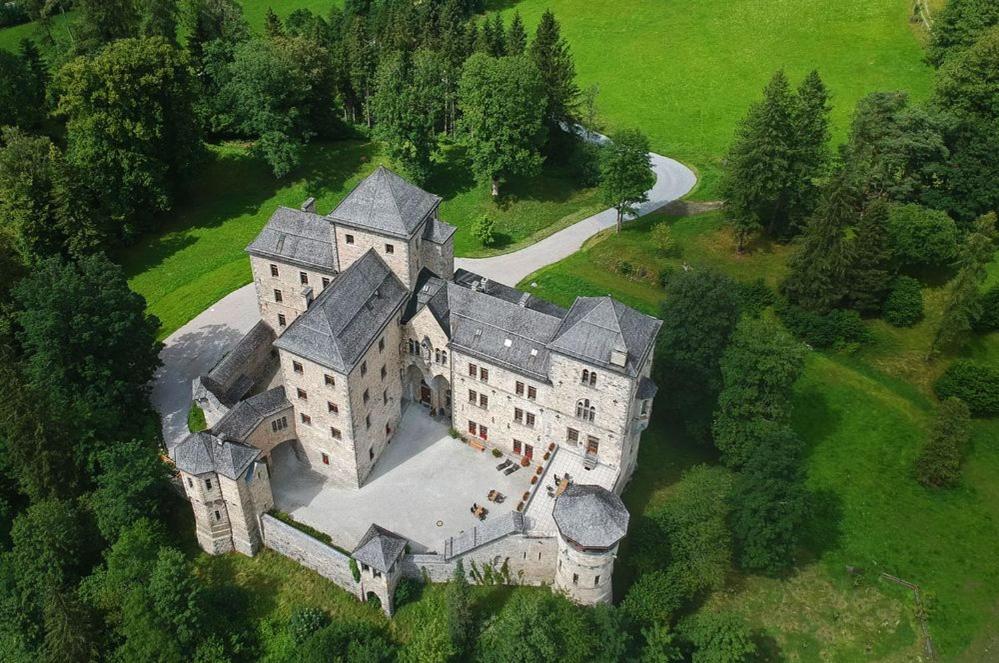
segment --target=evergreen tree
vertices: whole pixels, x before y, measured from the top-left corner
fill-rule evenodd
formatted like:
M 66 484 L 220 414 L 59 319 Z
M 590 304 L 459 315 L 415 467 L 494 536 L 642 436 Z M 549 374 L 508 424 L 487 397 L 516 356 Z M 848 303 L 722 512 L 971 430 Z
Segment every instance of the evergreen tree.
M 829 157 L 828 151 L 829 131 L 829 93 L 818 72 L 813 69 L 797 88 L 793 125 L 796 150 L 794 166 L 795 186 L 791 192 L 792 201 L 788 219 L 789 227 L 777 228 L 778 236 L 788 236 L 794 230 L 793 226 L 801 223 L 814 211 L 818 192 L 818 181 L 825 172 Z
M 501 57 L 508 54 L 506 51 L 506 36 L 505 27 L 501 15 L 497 13 L 493 17 L 491 24 L 491 28 L 483 33 L 487 35 L 488 43 L 488 54 L 494 57 Z M 488 26 L 491 21 L 485 21 L 483 25 Z
M 942 65 L 950 56 L 961 52 L 974 44 L 982 33 L 990 27 L 999 24 L 999 5 L 989 0 L 949 0 L 934 18 L 929 58 L 936 67 Z
M 246 40 L 250 35 L 249 25 L 243 17 L 242 6 L 237 0 L 186 0 L 185 10 L 182 15 L 184 27 L 188 35 L 187 42 L 187 50 L 196 69 L 202 69 L 205 49 L 208 44 L 217 41 L 230 45 Z
M 39 125 L 43 118 L 43 112 L 45 108 L 44 83 L 39 84 L 36 67 L 38 63 L 5 51 L 0 51 L 0 125 L 18 126 L 25 129 Z
M 113 541 L 125 530 L 141 519 L 156 517 L 165 501 L 168 485 L 169 471 L 162 461 L 155 443 L 133 440 L 115 445 L 96 454 L 99 470 L 96 478 L 97 488 L 88 498 L 94 514 L 97 526 L 106 540 Z
M 648 138 L 637 129 L 620 131 L 612 137 L 611 143 L 603 148 L 600 161 L 600 186 L 604 203 L 614 208 L 616 212 L 617 231 L 620 232 L 625 214 L 633 215 L 637 213 L 637 205 L 648 200 L 647 192 L 655 183 L 656 177 L 651 165 L 650 148 Z
M 507 55 L 521 55 L 525 52 L 527 45 L 527 34 L 519 12 L 515 12 L 506 35 L 505 51 Z
M 726 464 L 738 470 L 754 457 L 761 438 L 770 436 L 774 428 L 789 425 L 792 389 L 804 366 L 803 346 L 777 322 L 767 317 L 753 318 L 744 316 L 736 327 L 720 363 L 724 384 L 720 394 L 713 426 L 714 440 Z
M 353 93 L 350 107 L 352 120 L 356 121 L 358 111 L 362 112 L 366 123 L 368 127 L 372 127 L 371 98 L 374 92 L 374 80 L 377 64 L 377 54 L 368 30 L 366 22 L 363 16 L 355 16 L 349 26 L 346 39 L 344 45 L 347 56 L 347 63 L 349 80 Z
M 939 408 L 929 438 L 920 453 L 916 461 L 916 477 L 924 486 L 937 488 L 953 486 L 959 481 L 961 465 L 971 436 L 971 416 L 968 406 L 958 398 L 951 397 L 943 400 Z
M 268 7 L 265 17 L 264 31 L 266 36 L 270 38 L 275 38 L 284 36 L 284 28 L 281 20 L 273 10 L 272 8 Z
M 172 45 L 176 46 L 179 14 L 178 0 L 145 0 L 141 22 L 140 35 L 147 37 L 163 37 Z
M 448 626 L 452 643 L 459 656 L 469 652 L 474 643 L 470 590 L 463 562 L 459 559 L 456 565 L 446 592 L 446 602 L 448 614 Z
M 460 123 L 464 142 L 471 158 L 473 172 L 480 178 L 490 182 L 492 195 L 498 197 L 500 182 L 510 175 L 532 175 L 538 172 L 543 160 L 540 150 L 546 135 L 543 119 L 544 98 L 541 78 L 535 66 L 524 56 L 493 58 L 477 53 L 466 62 L 459 86 L 460 107 L 462 112 Z
M 84 663 L 100 660 L 98 639 L 93 616 L 84 604 L 79 601 L 73 592 L 54 592 L 47 593 L 43 608 L 45 631 L 44 643 L 42 649 L 44 661 L 54 663 L 69 661 Z
M 136 37 L 139 35 L 142 16 L 137 0 L 75 0 L 73 5 L 76 15 L 77 48 L 83 52 L 93 52 L 116 40 Z
M 790 272 L 781 287 L 788 299 L 806 309 L 822 313 L 827 312 L 841 304 L 847 294 L 849 268 L 853 261 L 847 232 L 859 219 L 861 200 L 857 187 L 846 172 L 840 170 L 827 186 L 818 209 L 804 230 L 799 247 L 789 262 Z
M 529 49 L 530 56 L 541 75 L 546 103 L 545 117 L 549 125 L 554 128 L 561 122 L 571 122 L 574 118 L 580 92 L 575 81 L 575 65 L 567 42 L 561 37 L 560 26 L 551 10 L 546 10 L 542 16 Z
M 950 290 L 941 321 L 932 343 L 928 359 L 952 345 L 960 335 L 970 330 L 974 322 L 980 315 L 981 296 L 980 287 L 988 275 L 987 268 L 995 253 L 996 214 L 994 212 L 981 217 L 976 223 L 974 229 L 966 238 L 961 248 L 958 262 L 959 270 Z
M 849 290 L 848 297 L 851 307 L 864 315 L 879 314 L 882 310 L 885 299 L 892 284 L 892 274 L 891 270 L 892 254 L 887 228 L 889 213 L 887 204 L 879 201 L 868 207 L 863 214 L 853 239 L 852 262 L 849 273 Z

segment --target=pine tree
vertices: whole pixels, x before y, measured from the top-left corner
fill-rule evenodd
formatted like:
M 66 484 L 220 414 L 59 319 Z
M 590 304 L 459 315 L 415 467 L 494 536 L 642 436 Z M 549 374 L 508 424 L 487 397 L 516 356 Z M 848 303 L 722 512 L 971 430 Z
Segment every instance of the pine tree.
M 996 213 L 992 212 L 979 218 L 976 222 L 974 229 L 966 238 L 961 248 L 958 262 L 959 270 L 952 286 L 942 319 L 932 343 L 928 359 L 952 345 L 961 334 L 970 330 L 974 322 L 980 315 L 981 298 L 980 287 L 987 276 L 987 268 L 995 252 Z
M 960 468 L 971 435 L 971 416 L 968 406 L 958 398 L 950 397 L 942 402 L 937 413 L 930 436 L 916 460 L 916 470 L 917 478 L 925 487 L 946 487 L 955 485 L 960 480 Z
M 745 118 L 741 121 L 727 158 L 722 186 L 726 203 L 725 214 L 736 230 L 739 253 L 744 250 L 746 241 L 753 232 L 766 226 L 769 233 L 788 225 L 789 212 L 793 201 L 794 164 L 797 156 L 797 149 L 794 141 L 796 101 L 784 72 L 779 69 L 765 88 L 763 100 L 751 106 Z
M 370 103 L 374 90 L 374 78 L 377 62 L 377 55 L 369 35 L 365 18 L 361 16 L 356 16 L 351 23 L 345 43 L 345 50 L 347 54 L 348 75 L 354 98 L 351 107 L 352 119 L 356 120 L 356 115 L 358 110 L 362 111 L 368 128 L 372 126 L 372 117 Z
M 785 295 L 794 303 L 804 308 L 821 313 L 829 311 L 842 303 L 848 292 L 847 278 L 852 261 L 851 250 L 847 235 L 848 229 L 854 225 L 859 217 L 860 199 L 858 188 L 846 172 L 841 170 L 828 185 L 818 209 L 806 227 L 797 251 L 789 260 L 790 272 L 781 287 Z
M 268 7 L 265 18 L 264 32 L 271 39 L 284 36 L 284 28 L 281 20 L 273 10 L 272 8 Z
M 521 18 L 519 12 L 515 12 L 506 35 L 506 45 L 505 47 L 507 55 L 520 55 L 524 53 L 527 45 L 527 35 Z
M 828 91 L 817 71 L 813 69 L 797 88 L 793 139 L 796 145 L 794 167 L 796 186 L 791 192 L 792 201 L 786 227 L 776 228 L 775 233 L 781 236 L 787 236 L 814 211 L 818 189 L 816 181 L 822 176 L 828 163 L 829 119 L 830 108 Z
M 492 22 L 492 28 L 489 34 L 489 53 L 494 57 L 501 57 L 508 54 L 506 51 L 506 33 L 503 21 L 501 15 L 497 13 L 494 16 Z
M 551 10 L 546 10 L 541 19 L 529 49 L 530 55 L 541 74 L 547 101 L 546 118 L 550 126 L 555 126 L 564 121 L 571 121 L 574 116 L 580 92 L 575 82 L 575 65 L 567 43 L 561 36 L 559 24 Z
M 851 307 L 863 315 L 870 315 L 880 313 L 892 281 L 891 262 L 892 254 L 887 227 L 889 212 L 887 203 L 878 201 L 868 207 L 862 215 L 853 240 L 852 261 L 849 272 L 849 287 L 848 297 Z
M 144 11 L 141 23 L 141 34 L 148 37 L 159 36 L 164 38 L 173 45 L 177 46 L 177 34 L 179 11 L 178 0 L 148 0 L 144 5 Z

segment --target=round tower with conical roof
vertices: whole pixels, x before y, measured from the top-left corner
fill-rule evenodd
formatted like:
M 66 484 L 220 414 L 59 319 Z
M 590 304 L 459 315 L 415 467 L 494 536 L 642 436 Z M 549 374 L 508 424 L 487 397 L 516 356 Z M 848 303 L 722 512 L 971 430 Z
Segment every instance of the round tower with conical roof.
M 557 497 L 553 511 L 554 519 L 559 532 L 555 587 L 577 603 L 587 605 L 610 602 L 612 598 L 612 574 L 619 543 L 626 533 L 630 516 L 624 504 L 616 494 L 598 485 L 571 484 Z

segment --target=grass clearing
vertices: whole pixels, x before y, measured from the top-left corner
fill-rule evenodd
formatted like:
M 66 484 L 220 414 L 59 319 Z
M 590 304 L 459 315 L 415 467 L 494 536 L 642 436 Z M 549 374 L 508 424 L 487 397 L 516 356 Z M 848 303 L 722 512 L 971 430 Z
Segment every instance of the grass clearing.
M 922 49 L 910 26 L 911 0 L 842 0 L 832 3 L 815 0 L 701 0 L 697 2 L 625 0 L 523 0 L 519 2 L 495 0 L 490 4 L 508 17 L 519 10 L 531 34 L 545 9 L 551 9 L 559 19 L 575 58 L 580 86 L 600 85 L 598 108 L 606 130 L 636 127 L 649 134 L 654 151 L 694 164 L 703 180 L 695 198 L 708 199 L 717 196 L 717 170 L 737 123 L 776 69 L 783 67 L 795 83 L 814 67 L 818 69 L 832 92 L 834 140 L 843 140 L 856 100 L 874 90 L 907 89 L 916 99 L 928 96 L 933 73 L 924 62 Z

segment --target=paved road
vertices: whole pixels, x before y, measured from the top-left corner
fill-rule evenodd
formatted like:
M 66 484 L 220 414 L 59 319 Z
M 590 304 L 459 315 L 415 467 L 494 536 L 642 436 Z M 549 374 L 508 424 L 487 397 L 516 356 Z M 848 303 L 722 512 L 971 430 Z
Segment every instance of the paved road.
M 154 378 L 152 402 L 162 419 L 163 435 L 167 447 L 171 448 L 181 441 L 187 432 L 186 420 L 192 397 L 192 381 L 210 370 L 259 319 L 254 285 L 251 283 L 231 293 L 169 336 L 160 355 L 163 365 Z M 484 259 L 456 259 L 455 264 L 493 280 L 512 286 L 534 271 L 571 255 L 592 235 L 615 224 L 615 210 L 605 210 L 564 229 L 529 247 L 511 253 Z M 694 173 L 681 163 L 663 156 L 651 154 L 657 181 L 649 193 L 649 201 L 641 206 L 638 215 L 644 215 L 684 195 L 692 189 L 696 181 Z M 604 142 L 606 137 L 595 134 L 593 140 Z

